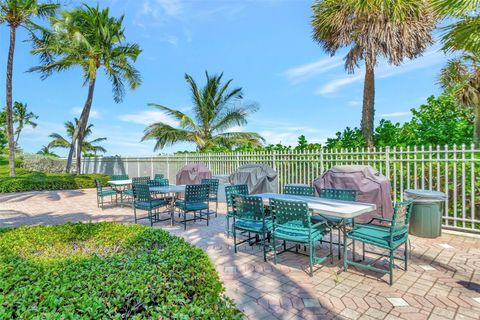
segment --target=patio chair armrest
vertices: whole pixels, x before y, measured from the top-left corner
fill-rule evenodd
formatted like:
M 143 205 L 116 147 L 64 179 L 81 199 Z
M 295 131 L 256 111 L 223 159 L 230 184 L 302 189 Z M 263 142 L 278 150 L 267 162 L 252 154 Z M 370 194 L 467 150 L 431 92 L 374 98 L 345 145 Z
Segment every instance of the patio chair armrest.
M 372 217 L 370 221 L 366 223 L 369 224 L 370 224 L 374 222 L 374 221 L 378 221 L 391 223 L 392 222 L 391 219 L 386 219 L 382 217 L 378 216 L 374 216 L 376 217 Z
M 329 227 L 328 222 L 329 221 L 324 220 L 323 221 L 316 223 L 313 225 L 312 224 L 312 228 L 317 228 L 323 225 L 327 226 L 328 227 Z

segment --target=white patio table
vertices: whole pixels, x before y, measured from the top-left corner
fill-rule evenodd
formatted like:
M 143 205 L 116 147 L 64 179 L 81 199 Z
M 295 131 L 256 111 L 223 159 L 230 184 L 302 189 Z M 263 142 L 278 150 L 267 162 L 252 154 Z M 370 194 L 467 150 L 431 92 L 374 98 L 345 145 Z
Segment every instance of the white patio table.
M 342 220 L 338 225 L 344 235 L 344 241 L 347 227 L 346 221 L 377 209 L 375 204 L 350 201 L 345 201 L 322 198 L 310 196 L 289 195 L 273 193 L 263 193 L 254 195 L 262 198 L 264 205 L 268 205 L 271 198 L 275 199 L 301 201 L 306 202 L 309 208 L 312 212 L 314 214 L 339 218 Z M 353 253 L 355 258 L 355 246 L 353 242 Z
M 123 208 L 124 201 L 123 200 L 123 191 L 127 188 L 132 184 L 132 180 L 130 179 L 127 180 L 112 180 L 108 181 L 108 184 L 111 185 L 113 189 L 118 190 L 116 191 L 120 193 L 120 204 Z

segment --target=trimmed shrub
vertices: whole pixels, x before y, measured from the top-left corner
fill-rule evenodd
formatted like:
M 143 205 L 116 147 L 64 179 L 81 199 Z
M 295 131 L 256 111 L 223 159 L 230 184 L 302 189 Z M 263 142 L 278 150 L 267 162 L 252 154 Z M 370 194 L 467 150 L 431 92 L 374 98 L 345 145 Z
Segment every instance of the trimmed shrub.
M 46 156 L 34 154 L 26 154 L 22 156 L 22 160 L 21 167 L 29 171 L 33 171 L 49 173 L 60 173 L 64 171 L 66 164 L 66 160 L 61 158 L 55 157 Z
M 57 174 L 33 172 L 34 173 L 28 173 L 14 177 L 0 177 L 0 193 L 32 191 L 51 190 L 68 190 L 94 188 L 95 186 L 94 179 L 97 178 L 101 180 L 103 185 L 105 185 L 109 179 L 109 176 L 98 174 L 84 174 L 80 175 L 68 174 Z
M 85 224 L 78 223 L 47 227 L 23 227 L 15 229 L 0 229 L 0 319 L 20 318 L 28 319 L 235 319 L 243 317 L 234 306 L 233 302 L 224 295 L 224 289 L 214 268 L 204 252 L 178 237 L 171 236 L 165 231 L 137 225 L 126 225 L 109 223 Z

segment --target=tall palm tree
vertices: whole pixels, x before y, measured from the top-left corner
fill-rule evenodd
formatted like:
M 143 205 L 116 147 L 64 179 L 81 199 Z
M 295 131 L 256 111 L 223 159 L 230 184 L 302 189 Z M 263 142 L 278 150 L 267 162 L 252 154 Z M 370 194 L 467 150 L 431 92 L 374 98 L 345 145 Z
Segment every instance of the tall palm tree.
M 13 70 L 14 56 L 16 41 L 16 32 L 19 27 L 24 27 L 30 32 L 38 26 L 31 19 L 38 17 L 43 18 L 54 14 L 58 7 L 58 4 L 48 3 L 40 3 L 36 0 L 0 0 L 0 23 L 6 23 L 10 30 L 9 49 L 7 62 L 6 83 L 6 121 L 8 142 L 9 154 L 9 170 L 10 176 L 15 176 L 15 146 L 13 124 L 13 115 L 12 106 L 13 100 L 12 96 L 13 86 Z
M 125 81 L 130 89 L 135 90 L 141 83 L 140 73 L 134 68 L 133 64 L 141 52 L 140 47 L 136 44 L 130 44 L 126 42 L 123 26 L 123 15 L 119 18 L 111 17 L 108 8 L 102 9 L 84 4 L 82 7 L 68 11 L 62 12 L 60 18 L 50 18 L 51 29 L 43 31 L 41 35 L 32 39 L 35 44 L 34 54 L 39 54 L 43 64 L 30 70 L 42 72 L 44 78 L 56 71 L 62 71 L 79 65 L 83 71 L 84 84 L 88 84 L 88 94 L 79 121 L 79 126 L 75 128 L 73 135 L 73 142 L 69 151 L 66 171 L 70 172 L 74 152 L 76 148 L 77 169 L 80 167 L 82 148 L 77 147 L 82 145 L 85 138 L 86 129 L 93 100 L 98 71 L 102 67 L 112 84 L 114 101 L 120 104 L 125 94 Z
M 241 126 L 246 124 L 248 115 L 256 111 L 257 107 L 253 104 L 242 104 L 243 96 L 242 88 L 228 89 L 233 80 L 228 80 L 225 84 L 221 83 L 223 74 L 211 76 L 206 71 L 206 85 L 200 89 L 192 77 L 186 73 L 185 78 L 190 88 L 193 102 L 193 118 L 182 112 L 162 105 L 148 104 L 159 109 L 179 123 L 179 129 L 163 122 L 158 122 L 146 127 L 142 140 L 156 140 L 155 150 L 180 142 L 191 142 L 196 144 L 199 151 L 208 149 L 217 146 L 224 146 L 229 148 L 246 143 L 251 143 L 255 145 L 261 145 L 265 140 L 255 132 L 231 132 L 227 130 L 235 126 Z
M 442 70 L 439 77 L 439 84 L 445 89 L 453 93 L 457 101 L 462 105 L 473 109 L 475 117 L 474 124 L 474 129 L 473 142 L 475 146 L 480 147 L 480 53 L 476 55 L 470 54 L 465 54 L 449 61 L 445 67 Z
M 49 136 L 53 140 L 48 144 L 47 148 L 66 148 L 70 149 L 74 143 L 73 138 L 75 131 L 79 124 L 79 121 L 76 117 L 74 120 L 75 124 L 70 121 L 65 122 L 64 126 L 66 130 L 67 136 L 65 139 L 61 134 L 55 133 L 50 134 Z M 82 144 L 82 152 L 91 152 L 95 154 L 100 153 L 106 153 L 106 149 L 98 144 L 101 142 L 106 140 L 107 138 L 103 137 L 101 138 L 97 138 L 90 141 L 84 140 Z M 86 127 L 84 139 L 88 138 L 92 133 L 93 124 L 90 124 Z
M 445 32 L 442 36 L 442 41 L 444 44 L 444 50 L 449 51 L 461 51 L 473 54 L 478 54 L 480 51 L 480 0 L 432 0 L 433 6 L 439 14 L 448 18 L 453 18 L 456 20 L 444 28 Z
M 362 119 L 361 123 L 362 133 L 368 146 L 373 147 L 375 84 L 375 74 L 374 70 L 379 58 L 385 58 L 390 64 L 400 65 L 405 58 L 412 59 L 420 56 L 433 41 L 431 34 L 436 22 L 435 18 L 428 0 L 360 0 L 317 0 L 312 7 L 313 11 L 312 23 L 314 40 L 320 43 L 325 51 L 333 56 L 341 47 L 350 49 L 345 58 L 345 68 L 351 74 L 359 65 L 360 61 L 364 60 L 365 66 Z
M 31 126 L 32 128 L 36 128 L 37 124 L 34 120 L 38 119 L 38 116 L 32 112 L 28 110 L 27 104 L 15 101 L 13 107 L 13 119 L 16 124 L 15 133 L 16 136 L 15 141 L 15 147 L 18 148 L 18 144 L 21 133 L 25 126 Z

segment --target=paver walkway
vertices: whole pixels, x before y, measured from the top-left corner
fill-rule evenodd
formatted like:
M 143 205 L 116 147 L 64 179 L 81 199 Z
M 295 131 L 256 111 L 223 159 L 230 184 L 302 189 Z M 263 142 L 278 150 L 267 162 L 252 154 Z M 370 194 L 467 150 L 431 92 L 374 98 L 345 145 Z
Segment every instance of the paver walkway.
M 337 261 L 332 265 L 328 263 L 322 266 L 310 278 L 305 272 L 308 258 L 288 253 L 281 255 L 278 264 L 274 265 L 270 258 L 268 263 L 264 263 L 259 246 L 243 246 L 238 254 L 233 254 L 232 241 L 224 235 L 225 221 L 223 213 L 226 207 L 221 206 L 219 216 L 212 219 L 208 228 L 204 221 L 189 225 L 186 231 L 179 225 L 172 227 L 166 222 L 158 226 L 182 237 L 206 251 L 215 265 L 225 285 L 228 295 L 236 301 L 238 307 L 251 319 L 394 319 L 480 319 L 480 239 L 447 234 L 437 239 L 423 239 L 411 237 L 413 251 L 407 273 L 399 268 L 395 270 L 395 283 L 391 288 L 386 282 L 386 276 L 350 268 L 348 272 L 343 272 Z M 70 221 L 115 221 L 129 223 L 134 219 L 130 208 L 97 209 L 94 190 L 70 191 L 34 192 L 10 194 L 0 194 L 0 227 L 40 224 L 58 224 Z M 317 247 L 320 254 L 328 248 Z

